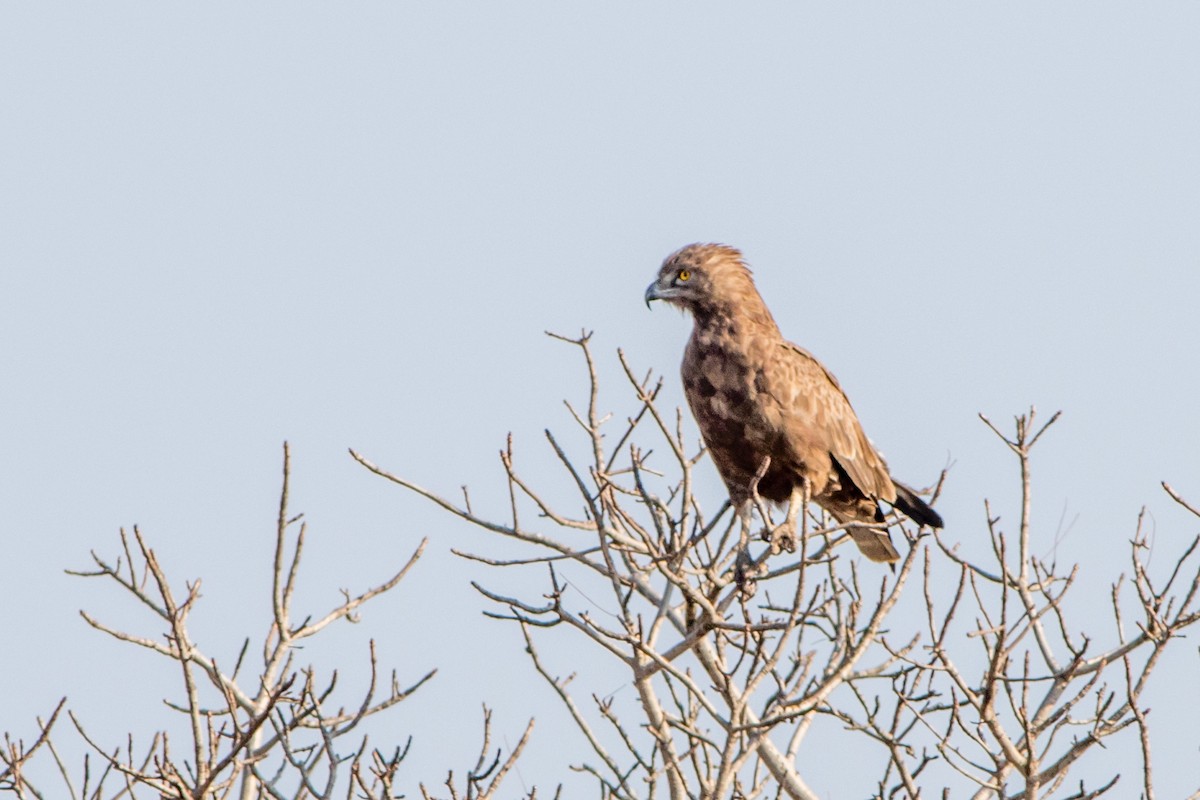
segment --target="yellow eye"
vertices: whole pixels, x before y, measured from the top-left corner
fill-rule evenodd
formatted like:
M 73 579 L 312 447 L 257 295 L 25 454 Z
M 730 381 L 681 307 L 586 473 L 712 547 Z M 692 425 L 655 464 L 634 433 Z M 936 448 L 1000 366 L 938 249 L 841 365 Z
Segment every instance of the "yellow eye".
M 690 271 L 686 269 L 683 269 L 678 272 L 678 280 L 686 282 L 690 279 L 691 275 Z

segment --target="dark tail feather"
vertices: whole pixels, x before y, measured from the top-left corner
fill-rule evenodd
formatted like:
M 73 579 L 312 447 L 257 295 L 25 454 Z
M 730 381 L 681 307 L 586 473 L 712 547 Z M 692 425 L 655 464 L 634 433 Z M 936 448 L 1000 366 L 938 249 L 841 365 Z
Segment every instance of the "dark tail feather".
M 922 526 L 941 529 L 943 525 L 943 521 L 939 514 L 924 501 L 911 489 L 898 482 L 893 481 L 896 492 L 896 499 L 893 504 L 895 508 L 902 512 L 912 520 Z

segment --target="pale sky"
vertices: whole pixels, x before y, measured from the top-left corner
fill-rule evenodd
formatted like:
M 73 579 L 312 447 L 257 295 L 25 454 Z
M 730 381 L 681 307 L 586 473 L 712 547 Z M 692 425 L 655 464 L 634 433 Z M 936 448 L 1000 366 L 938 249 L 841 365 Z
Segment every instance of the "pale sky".
M 119 527 L 138 524 L 177 583 L 202 576 L 205 596 L 193 620 L 198 638 L 227 660 L 268 622 L 268 573 L 283 440 L 293 443 L 293 510 L 306 512 L 313 539 L 305 579 L 313 611 L 389 575 L 425 535 L 430 551 L 398 591 L 328 638 L 352 670 L 361 668 L 370 636 L 404 680 L 438 666 L 439 677 L 383 720 L 373 736 L 414 739 L 406 790 L 474 761 L 480 703 L 495 705 L 497 731 L 515 738 L 532 714 L 539 726 L 519 777 L 526 785 L 587 787 L 563 763 L 583 752 L 577 734 L 527 663 L 516 628 L 482 618 L 486 603 L 468 584 L 495 576 L 448 553 L 451 546 L 504 555 L 505 547 L 369 474 L 346 455 L 351 446 L 383 466 L 448 494 L 469 483 L 474 502 L 506 513 L 498 451 L 511 430 L 529 474 L 557 482 L 541 429 L 572 430 L 562 398 L 582 399 L 584 373 L 574 353 L 542 335 L 591 329 L 613 407 L 625 404 L 614 350 L 667 375 L 669 406 L 681 402 L 676 369 L 691 322 L 663 307 L 647 312 L 641 296 L 665 254 L 690 241 L 722 241 L 742 248 L 785 335 L 815 353 L 840 378 L 868 432 L 902 480 L 924 486 L 954 463 L 939 507 L 951 539 L 983 548 L 985 496 L 1015 521 L 1016 465 L 975 416 L 1065 411 L 1035 460 L 1037 540 L 1062 561 L 1079 561 L 1103 632 L 1108 585 L 1122 569 L 1139 508 L 1147 506 L 1165 560 L 1197 534 L 1197 524 L 1163 494 L 1162 479 L 1200 502 L 1197 352 L 1200 320 L 1200 3 L 731 3 L 66 3 L 0 5 L 0 534 L 6 570 L 0 584 L 0 728 L 28 737 L 62 694 L 105 741 L 152 724 L 178 676 L 168 663 L 91 631 L 77 610 L 152 636 L 159 628 L 113 588 L 62 573 L 87 566 L 89 550 L 116 559 Z M 1193 710 L 1200 705 L 1196 648 L 1185 643 L 1159 676 L 1154 707 L 1160 797 L 1178 797 L 1200 785 Z M 608 692 L 629 691 L 584 641 L 557 639 L 557 665 Z M 865 794 L 836 761 L 812 766 L 812 788 L 835 798 Z M 701 490 L 715 508 L 724 490 L 706 462 Z

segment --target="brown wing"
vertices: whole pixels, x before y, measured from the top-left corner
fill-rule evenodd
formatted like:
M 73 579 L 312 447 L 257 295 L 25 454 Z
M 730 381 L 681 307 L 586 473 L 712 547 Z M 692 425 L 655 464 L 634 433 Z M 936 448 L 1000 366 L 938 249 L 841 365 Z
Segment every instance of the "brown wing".
M 848 399 L 835 379 L 816 358 L 803 349 L 789 342 L 782 342 L 769 372 L 772 393 L 784 409 L 783 427 L 787 438 L 811 448 L 821 448 L 831 456 L 860 491 L 869 498 L 893 502 L 896 496 L 894 486 L 886 465 L 865 435 Z

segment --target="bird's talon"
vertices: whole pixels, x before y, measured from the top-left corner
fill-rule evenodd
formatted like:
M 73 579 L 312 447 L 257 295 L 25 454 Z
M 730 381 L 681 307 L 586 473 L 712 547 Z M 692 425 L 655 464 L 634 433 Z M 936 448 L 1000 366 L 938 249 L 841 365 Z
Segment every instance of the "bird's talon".
M 756 565 L 751 558 L 748 551 L 744 549 L 738 553 L 734 568 L 734 580 L 741 595 L 745 598 L 753 597 L 757 589 L 757 578 L 765 571 L 763 565 Z

